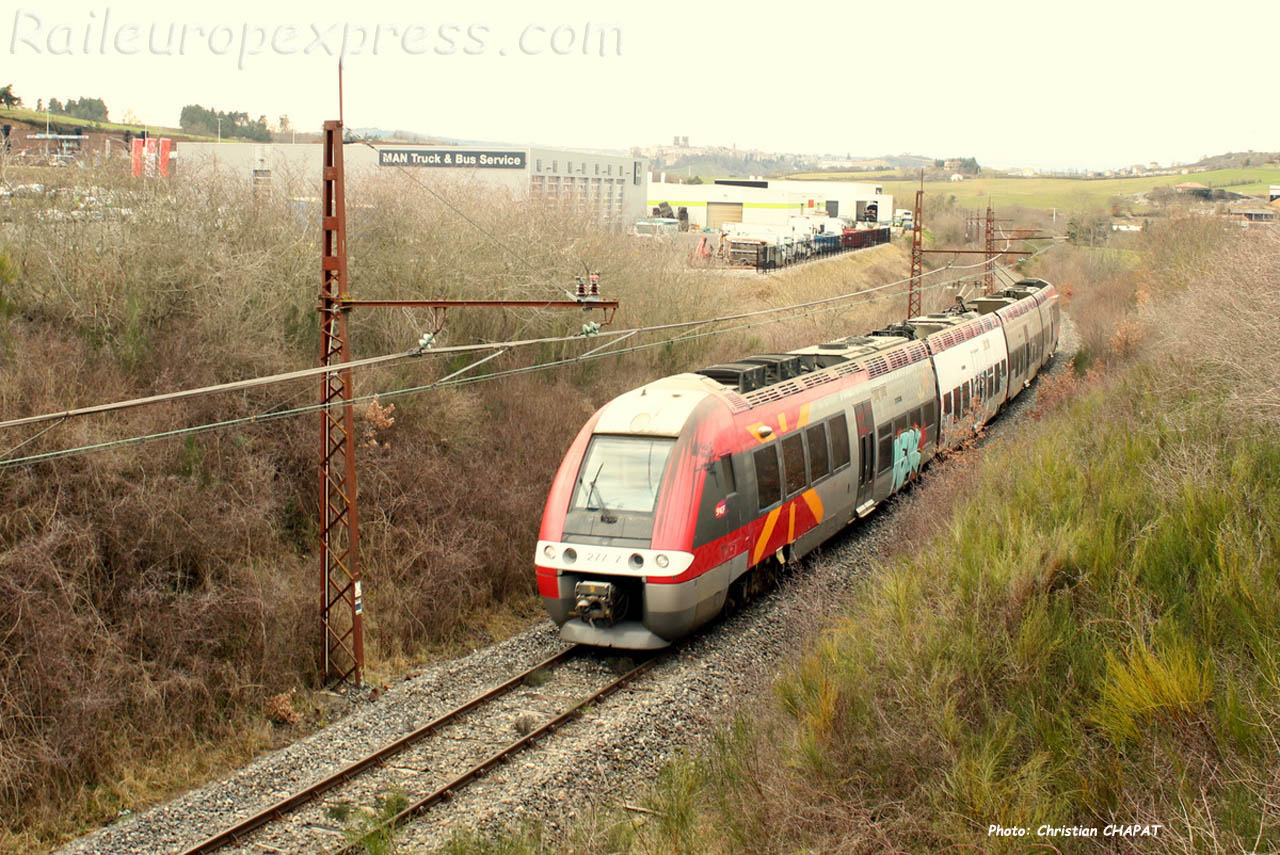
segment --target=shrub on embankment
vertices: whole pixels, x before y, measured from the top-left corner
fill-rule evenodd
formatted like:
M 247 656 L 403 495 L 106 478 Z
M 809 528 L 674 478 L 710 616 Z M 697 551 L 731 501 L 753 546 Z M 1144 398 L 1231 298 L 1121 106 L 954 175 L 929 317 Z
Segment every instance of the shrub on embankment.
M 1076 381 L 1077 393 L 983 450 L 980 459 L 935 476 L 954 505 L 946 515 L 922 497 L 901 512 L 939 518 L 934 532 L 872 574 L 793 667 L 698 759 L 673 762 L 642 806 L 655 813 L 597 820 L 571 839 L 574 852 L 856 853 L 974 851 L 1273 852 L 1280 844 L 1280 437 L 1276 337 L 1264 328 L 1280 313 L 1280 234 L 1212 235 L 1213 252 L 1171 230 L 1142 245 L 1125 302 L 1089 291 L 1117 285 L 1112 275 L 1069 283 L 1081 304 L 1118 306 L 1099 326 L 1133 329 L 1138 347 L 1106 351 L 1106 372 Z M 1156 837 L 1103 838 L 1107 825 L 1161 826 Z M 1037 837 L 1045 826 L 1097 828 L 1098 838 Z M 988 836 L 991 825 L 1029 828 L 1025 838 Z M 455 853 L 487 851 L 483 842 L 460 838 Z M 510 852 L 542 851 L 517 838 Z
M 139 806 L 271 741 L 262 713 L 265 698 L 316 679 L 315 542 L 317 426 L 314 415 L 122 447 L 0 471 L 0 794 L 5 817 L 0 850 L 30 851 L 61 834 Z M 227 181 L 137 185 L 112 174 L 62 170 L 7 179 L 49 184 L 43 198 L 13 198 L 0 220 L 0 400 L 7 419 L 289 370 L 313 365 L 318 347 L 318 218 L 313 205 Z M 861 330 L 895 316 L 901 297 L 796 321 L 479 385 L 381 401 L 394 420 L 362 419 L 359 456 L 368 657 L 376 677 L 429 650 L 471 637 L 531 603 L 530 560 L 548 484 L 565 447 L 591 411 L 615 394 L 661 375 L 757 350 L 778 350 Z M 355 296 L 560 299 L 586 261 L 603 272 L 603 291 L 622 300 L 617 326 L 639 326 L 799 302 L 900 278 L 906 270 L 902 252 L 890 246 L 766 278 L 725 277 L 688 270 L 682 257 L 652 251 L 562 212 L 515 202 L 472 204 L 465 185 L 448 191 L 501 246 L 412 185 L 352 180 L 349 195 L 352 290 Z M 33 436 L 16 454 L 38 453 L 312 403 L 315 382 L 119 412 L 2 437 L 2 452 Z M 572 334 L 585 319 L 581 312 L 451 312 L 442 344 Z M 409 311 L 369 309 L 352 313 L 355 356 L 408 350 L 428 324 Z M 357 375 L 358 394 L 427 383 L 465 364 L 431 356 Z M 570 344 L 510 354 L 474 372 L 480 374 L 570 355 L 584 348 Z

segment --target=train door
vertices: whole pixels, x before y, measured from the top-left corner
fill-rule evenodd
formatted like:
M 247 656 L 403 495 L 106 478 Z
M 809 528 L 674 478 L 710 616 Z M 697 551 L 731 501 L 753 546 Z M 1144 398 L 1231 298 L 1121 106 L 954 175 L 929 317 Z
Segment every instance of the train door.
M 856 430 L 858 450 L 857 494 L 855 508 L 859 515 L 865 515 L 873 508 L 872 489 L 874 483 L 875 451 L 875 439 L 873 429 L 873 421 L 870 401 L 863 401 L 855 405 Z

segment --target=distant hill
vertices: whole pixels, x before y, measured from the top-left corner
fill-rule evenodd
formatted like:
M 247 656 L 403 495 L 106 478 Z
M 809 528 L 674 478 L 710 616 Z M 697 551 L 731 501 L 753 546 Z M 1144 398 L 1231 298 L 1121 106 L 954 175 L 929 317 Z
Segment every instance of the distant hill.
M 790 170 L 795 160 L 783 157 L 762 157 L 748 154 L 738 155 L 710 153 L 692 153 L 661 166 L 653 168 L 675 175 L 686 175 L 743 178 L 755 175 L 772 175 L 781 174 Z
M 450 138 L 428 135 L 413 131 L 400 129 L 392 130 L 374 127 L 348 128 L 348 132 L 357 136 L 377 141 L 422 144 L 430 144 L 443 145 L 456 144 L 457 141 Z
M 458 145 L 496 147 L 535 147 L 553 149 L 570 148 L 574 150 L 609 156 L 626 156 L 629 152 L 624 149 L 605 149 L 575 146 L 551 145 L 534 141 L 505 141 L 466 139 L 437 135 L 433 135 L 401 129 L 391 130 L 373 127 L 349 129 L 350 133 L 367 138 L 372 141 L 388 143 L 403 143 L 427 145 Z
M 1274 152 L 1250 152 L 1230 152 L 1206 157 L 1189 166 L 1196 168 L 1215 169 L 1222 169 L 1256 167 L 1269 163 L 1280 161 L 1280 153 Z
M 897 168 L 912 168 L 929 167 L 934 164 L 935 159 L 930 157 L 907 154 L 900 155 L 887 155 L 881 158 Z

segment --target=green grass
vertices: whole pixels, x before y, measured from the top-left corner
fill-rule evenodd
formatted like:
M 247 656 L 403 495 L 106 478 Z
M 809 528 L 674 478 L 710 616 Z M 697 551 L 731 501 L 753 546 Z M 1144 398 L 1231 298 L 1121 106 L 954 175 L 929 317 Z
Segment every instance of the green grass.
M 1093 210 L 1106 207 L 1113 197 L 1140 194 L 1159 186 L 1171 187 L 1189 181 L 1248 194 L 1264 194 L 1270 184 L 1280 184 L 1280 167 L 1252 167 L 1215 170 L 1201 173 L 1105 179 L 1037 178 L 974 178 L 959 182 L 926 182 L 925 190 L 927 194 L 954 195 L 959 205 L 971 208 L 984 207 L 988 196 L 997 207 L 1016 205 L 1046 210 Z M 899 199 L 909 199 L 919 186 L 918 181 L 883 179 L 868 173 L 813 173 L 791 176 L 795 178 L 816 178 L 851 181 L 872 180 L 882 184 L 885 192 Z
M 216 137 L 192 134 L 177 128 L 125 124 L 109 122 L 99 122 L 50 113 L 48 117 L 51 124 L 76 126 L 98 131 L 119 132 L 130 131 L 138 134 L 145 130 L 152 134 L 160 134 L 192 140 L 215 141 Z M 0 107 L 0 118 L 29 123 L 35 125 L 43 125 L 46 120 L 46 113 L 26 108 L 10 108 Z M 226 139 L 225 141 L 232 142 L 237 140 Z
M 1168 809 L 1195 793 L 1208 815 L 1235 814 L 1232 831 L 1242 839 L 1260 834 L 1267 850 L 1280 842 L 1279 818 L 1267 815 L 1258 790 L 1228 811 L 1235 796 L 1226 781 L 1264 781 L 1277 762 L 1275 696 L 1280 687 L 1280 536 L 1262 521 L 1280 518 L 1280 440 L 1233 425 L 1216 403 L 1171 396 L 1154 371 L 1142 370 L 1113 390 L 1095 392 L 1025 443 L 1005 445 L 985 461 L 976 492 L 960 508 L 947 534 L 922 554 L 902 561 L 875 581 L 849 617 L 778 688 L 793 721 L 794 764 L 838 794 L 864 790 L 915 805 L 925 820 L 909 834 L 908 850 L 993 846 L 983 831 L 989 825 L 1106 824 L 1113 815 L 1146 813 L 1149 822 L 1174 821 Z M 1204 469 L 1186 474 L 1168 462 L 1190 456 Z

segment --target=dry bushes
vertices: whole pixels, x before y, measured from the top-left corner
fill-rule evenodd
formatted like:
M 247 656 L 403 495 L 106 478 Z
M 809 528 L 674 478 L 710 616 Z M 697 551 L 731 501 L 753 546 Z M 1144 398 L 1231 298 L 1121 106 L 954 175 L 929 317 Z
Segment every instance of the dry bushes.
M 1146 310 L 1157 298 L 1199 288 L 1227 256 L 1221 256 L 1222 247 L 1233 243 L 1237 233 L 1219 218 L 1185 214 L 1152 220 L 1145 232 L 1114 241 L 1111 247 L 1062 246 L 1036 261 L 1035 274 L 1055 283 L 1064 299 L 1064 306 L 1072 315 L 1083 344 L 1076 358 L 1076 368 L 1082 372 L 1095 362 L 1105 364 L 1129 359 L 1141 351 L 1152 322 L 1164 323 Z M 1166 315 L 1171 309 L 1161 301 L 1160 315 Z
M 1272 426 L 1280 424 L 1280 341 L 1275 322 L 1280 316 L 1280 231 L 1270 228 L 1252 229 L 1228 242 L 1206 257 L 1207 272 L 1169 303 L 1149 312 L 1146 318 L 1157 334 L 1157 346 L 1170 360 L 1180 382 L 1211 400 L 1226 400 L 1230 405 Z
M 1095 360 L 1104 363 L 1116 356 L 1112 346 L 1117 330 L 1135 308 L 1137 287 L 1132 271 L 1138 260 L 1137 256 L 1121 250 L 1063 245 L 1036 262 L 1035 274 L 1055 284 L 1062 296 L 1064 310 L 1070 313 L 1082 341 L 1076 364 L 1086 366 Z

